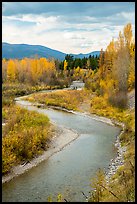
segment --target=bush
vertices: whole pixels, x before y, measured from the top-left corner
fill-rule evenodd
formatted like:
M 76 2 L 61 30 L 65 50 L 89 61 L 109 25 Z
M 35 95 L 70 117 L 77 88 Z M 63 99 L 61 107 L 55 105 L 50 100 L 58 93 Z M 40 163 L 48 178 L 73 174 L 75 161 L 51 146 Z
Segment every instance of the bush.
M 109 98 L 108 99 L 111 104 L 119 108 L 123 108 L 123 109 L 127 108 L 127 94 L 128 93 L 124 92 L 120 91 L 122 92 L 117 92 L 116 94 L 109 96 Z
M 10 107 L 6 113 L 7 116 L 8 114 L 8 122 L 4 128 L 3 128 L 2 149 L 2 173 L 4 174 L 10 171 L 12 167 L 13 166 L 18 163 L 25 160 L 29 160 L 33 158 L 37 155 L 42 153 L 42 151 L 46 149 L 48 147 L 48 143 L 51 135 L 49 119 L 44 115 L 43 114 L 39 114 L 33 111 L 31 112 L 27 110 L 21 108 L 17 106 L 12 106 L 14 107 Z

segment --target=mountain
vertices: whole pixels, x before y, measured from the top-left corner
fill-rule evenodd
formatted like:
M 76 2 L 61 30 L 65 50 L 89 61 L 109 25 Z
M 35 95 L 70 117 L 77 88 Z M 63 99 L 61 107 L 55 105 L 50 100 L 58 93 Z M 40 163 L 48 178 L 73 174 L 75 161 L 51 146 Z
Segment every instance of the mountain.
M 8 58 L 6 59 L 13 58 L 21 59 L 25 57 L 32 58 L 36 56 L 41 57 L 49 58 L 53 58 L 61 60 L 64 60 L 66 53 L 61 52 L 57 50 L 52 49 L 44 46 L 38 45 L 19 44 L 13 44 L 5 43 L 6 42 L 2 43 L 2 58 Z M 100 54 L 100 51 L 96 51 L 86 54 L 70 54 L 74 56 L 74 58 L 79 58 L 88 57 L 89 55 L 93 56 L 93 55 L 95 56 Z
M 53 58 L 51 57 L 58 59 L 63 60 L 66 54 L 62 52 L 55 50 L 49 48 L 44 46 L 38 45 L 19 44 L 16 44 L 2 43 L 2 58 L 16 58 L 20 59 L 26 57 L 35 57 L 37 55 L 38 57 Z
M 85 57 L 89 57 L 90 55 L 93 56 L 93 55 L 96 56 L 96 55 L 99 56 L 100 55 L 100 51 L 95 51 L 85 54 L 79 53 L 81 54 L 71 54 L 75 57 L 73 58 L 81 58 L 81 59 Z

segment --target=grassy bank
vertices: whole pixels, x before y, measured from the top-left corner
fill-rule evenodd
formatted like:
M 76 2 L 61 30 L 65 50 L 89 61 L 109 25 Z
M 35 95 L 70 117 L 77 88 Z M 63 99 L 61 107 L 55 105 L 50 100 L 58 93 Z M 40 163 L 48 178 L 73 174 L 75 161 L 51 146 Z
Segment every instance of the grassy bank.
M 51 126 L 47 117 L 41 114 L 40 114 L 23 109 L 15 105 L 13 106 L 8 108 L 4 108 L 3 111 L 4 118 L 8 120 L 8 122 L 3 128 L 3 130 L 2 135 L 3 133 L 2 142 L 2 173 L 4 174 L 9 172 L 13 166 L 21 163 L 21 162 L 30 160 L 41 153 L 48 148 L 48 144 L 51 136 Z
M 62 91 L 58 91 L 46 93 L 42 93 L 34 94 L 31 96 L 26 98 L 26 100 L 33 102 L 37 101 L 38 102 L 46 105 L 47 106 L 58 106 L 62 108 L 65 108 L 69 110 L 79 110 L 78 108 L 80 104 L 81 103 L 88 97 L 89 93 L 83 90 L 60 90 Z
M 5 174 L 11 171 L 12 167 L 25 161 L 27 161 L 42 153 L 48 146 L 49 140 L 51 136 L 51 126 L 48 117 L 42 115 L 35 112 L 30 112 L 15 105 L 14 98 L 18 96 L 21 96 L 42 90 L 48 89 L 52 88 L 44 85 L 38 86 L 30 86 L 29 84 L 11 83 L 3 83 L 2 88 L 2 122 L 6 122 L 6 126 L 2 126 L 2 173 Z

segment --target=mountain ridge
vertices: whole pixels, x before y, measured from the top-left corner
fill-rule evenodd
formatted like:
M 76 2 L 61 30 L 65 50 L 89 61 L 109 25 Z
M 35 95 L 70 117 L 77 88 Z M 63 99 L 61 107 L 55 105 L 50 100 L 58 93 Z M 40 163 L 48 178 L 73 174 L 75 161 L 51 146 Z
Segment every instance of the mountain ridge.
M 2 45 L 2 58 L 8 58 L 6 59 L 14 58 L 21 59 L 25 57 L 32 58 L 30 57 L 34 58 L 36 56 L 38 57 L 53 58 L 60 60 L 64 60 L 66 55 L 68 54 L 45 46 L 41 45 L 37 45 L 23 44 L 25 43 L 19 44 L 13 44 L 5 42 L 3 42 Z M 89 57 L 89 55 L 94 56 L 92 55 L 97 56 L 95 55 L 99 56 L 100 52 L 101 51 L 95 51 L 85 54 L 79 53 L 81 54 L 69 54 L 74 56 L 74 58 L 80 58 Z

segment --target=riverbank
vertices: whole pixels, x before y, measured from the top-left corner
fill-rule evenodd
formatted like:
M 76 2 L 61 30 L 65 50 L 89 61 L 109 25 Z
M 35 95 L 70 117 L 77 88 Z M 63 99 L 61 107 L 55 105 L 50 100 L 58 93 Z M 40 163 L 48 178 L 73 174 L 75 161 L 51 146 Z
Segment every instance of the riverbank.
M 120 134 L 121 135 L 117 135 L 117 140 L 116 138 L 115 146 L 117 149 L 117 155 L 115 159 L 112 159 L 108 169 L 109 170 L 105 172 L 106 183 L 109 183 L 109 181 L 116 172 L 117 172 L 118 168 L 124 164 L 124 153 L 125 153 L 127 149 L 124 145 L 124 147 L 121 146 L 120 137 L 123 133 L 124 135 L 124 130 L 122 130 Z
M 117 151 L 117 155 L 115 159 L 111 159 L 109 166 L 109 168 L 107 169 L 105 169 L 105 173 L 106 183 L 109 183 L 109 181 L 116 172 L 117 172 L 118 168 L 124 164 L 124 153 L 125 153 L 127 149 L 126 146 L 122 146 L 120 141 L 120 137 L 124 134 L 125 130 L 125 126 L 124 123 L 121 123 L 115 120 L 110 119 L 105 117 L 99 116 L 95 114 L 92 114 L 87 112 L 83 112 L 83 115 L 91 117 L 96 120 L 106 123 L 113 126 L 117 126 L 121 128 L 121 132 L 118 136 L 117 134 L 116 140 L 114 146 L 116 147 Z
M 12 171 L 9 174 L 2 176 L 2 184 L 6 182 L 8 182 L 12 179 L 24 173 L 34 167 L 41 163 L 41 162 L 46 160 L 54 154 L 60 151 L 66 146 L 68 145 L 73 141 L 78 138 L 79 135 L 75 132 L 69 129 L 65 128 L 61 126 L 57 126 L 56 124 L 53 124 L 55 128 L 55 134 L 51 140 L 49 148 L 41 155 L 33 159 L 28 163 L 20 165 L 13 167 Z
M 30 169 L 36 166 L 43 161 L 46 160 L 54 154 L 62 150 L 65 146 L 70 144 L 73 141 L 78 138 L 79 134 L 69 129 L 65 128 L 61 126 L 57 126 L 55 123 L 51 123 L 54 125 L 55 129 L 54 135 L 52 139 L 51 140 L 49 148 L 41 155 L 33 159 L 27 163 L 13 167 L 11 173 L 8 174 L 3 176 L 2 179 L 2 183 L 8 182 L 9 181 L 15 177 L 20 175 L 24 173 Z M 71 110 L 68 110 L 64 108 L 51 106 L 47 108 L 51 108 L 56 109 L 72 113 L 73 114 L 78 114 L 82 115 L 86 117 L 90 117 L 98 121 L 100 121 L 108 124 L 114 126 L 114 123 L 108 118 L 103 117 L 95 115 L 96 114 L 90 114 L 87 112 L 83 112 L 83 113 Z M 32 105 L 43 107 L 43 104 L 31 103 L 29 104 Z M 27 96 L 22 96 L 24 97 L 16 98 L 17 101 L 19 101 L 26 97 Z
M 126 152 L 127 148 L 126 146 L 122 146 L 121 141 L 120 143 L 120 138 L 125 132 L 125 124 L 121 122 L 119 122 L 113 119 L 108 118 L 101 116 L 95 114 L 89 113 L 85 111 L 86 112 L 83 112 L 84 115 L 94 118 L 94 119 L 108 124 L 113 126 L 117 126 L 121 128 L 121 131 L 119 135 L 117 135 L 116 140 L 114 145 L 117 150 L 117 154 L 116 158 L 112 159 L 111 160 L 109 166 L 109 168 L 104 170 L 106 182 L 108 184 L 110 180 L 117 171 L 119 167 L 122 167 L 120 166 L 124 165 L 124 153 Z

